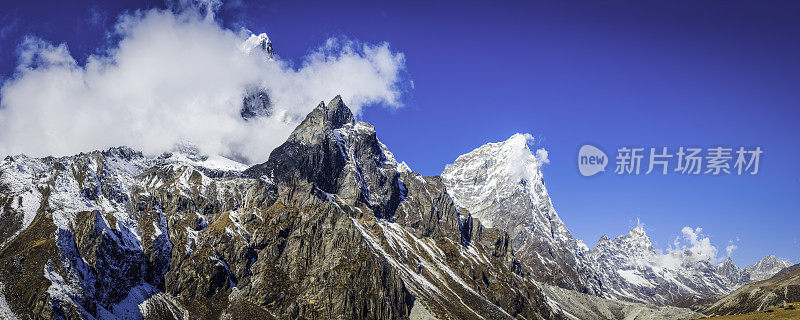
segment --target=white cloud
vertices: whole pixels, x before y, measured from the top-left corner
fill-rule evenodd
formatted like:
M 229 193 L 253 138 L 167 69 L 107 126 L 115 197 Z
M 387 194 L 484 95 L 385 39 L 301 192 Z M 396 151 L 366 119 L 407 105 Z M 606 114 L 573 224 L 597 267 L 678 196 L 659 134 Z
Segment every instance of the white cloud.
M 0 155 L 23 153 L 33 156 L 64 155 L 122 145 L 126 145 L 150 154 L 157 154 L 170 149 L 179 141 L 189 140 L 205 152 L 241 156 L 252 162 L 264 161 L 272 149 L 284 141 L 290 132 L 316 104 L 340 94 L 357 115 L 365 105 L 380 104 L 393 108 L 400 107 L 405 66 L 404 54 L 391 51 L 388 44 L 367 44 L 341 39 L 331 39 L 305 57 L 297 67 L 285 60 L 268 61 L 262 56 L 244 54 L 240 47 L 245 35 L 222 27 L 213 16 L 220 2 L 215 0 L 198 1 L 182 0 L 177 3 L 183 11 L 151 10 L 121 15 L 112 34 L 120 40 L 117 46 L 104 53 L 90 56 L 83 65 L 72 57 L 66 44 L 55 45 L 34 37 L 25 39 L 19 49 L 19 63 L 15 75 L 0 87 Z M 271 116 L 244 121 L 239 114 L 245 90 L 254 86 L 266 88 L 275 109 Z
M 726 251 L 727 257 L 730 257 L 734 250 L 738 249 L 738 246 L 733 244 L 728 244 L 730 245 L 726 246 Z
M 681 229 L 681 235 L 676 237 L 671 246 L 668 247 L 665 254 L 660 255 L 657 259 L 656 263 L 666 267 L 675 268 L 681 266 L 690 266 L 702 262 L 706 262 L 713 265 L 723 259 L 717 257 L 718 251 L 717 247 L 711 244 L 711 239 L 702 233 L 702 227 L 693 228 L 686 226 Z
M 711 244 L 710 238 L 702 236 L 702 228 L 699 227 L 694 229 L 690 227 L 686 226 L 681 230 L 683 238 L 681 242 L 678 237 L 673 243 L 674 247 L 672 248 L 673 252 L 681 252 L 682 254 L 695 261 L 715 261 L 717 253 L 717 248 Z
M 524 133 L 523 135 L 526 140 L 526 143 L 530 145 L 532 145 L 533 144 L 535 140 L 532 134 L 528 133 Z
M 549 164 L 549 154 L 547 150 L 543 148 L 541 148 L 536 150 L 535 155 L 536 158 L 539 163 L 545 164 Z
M 549 154 L 547 150 L 543 148 L 535 150 L 534 155 L 537 165 L 540 166 L 543 164 L 549 164 Z M 535 139 L 533 135 L 529 133 L 523 133 L 522 135 L 525 139 L 526 143 L 529 147 L 534 147 Z
M 741 239 L 737 236 L 735 239 L 735 241 L 733 240 L 729 240 L 729 245 L 725 248 L 727 256 L 728 257 L 730 257 L 735 250 L 739 248 L 738 247 L 736 244 L 733 243 L 735 242 L 739 242 L 740 240 Z

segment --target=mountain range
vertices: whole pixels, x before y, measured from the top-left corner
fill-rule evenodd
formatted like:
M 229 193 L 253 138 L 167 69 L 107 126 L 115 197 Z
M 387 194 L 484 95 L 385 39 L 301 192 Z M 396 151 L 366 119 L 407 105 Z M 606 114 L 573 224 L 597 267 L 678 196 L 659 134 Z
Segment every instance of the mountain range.
M 499 227 L 509 232 L 512 248 L 520 260 L 524 261 L 537 281 L 584 293 L 614 299 L 662 306 L 674 304 L 686 296 L 724 295 L 745 284 L 769 277 L 792 264 L 771 255 L 744 269 L 737 267 L 730 258 L 715 266 L 713 257 L 702 256 L 690 249 L 678 250 L 663 254 L 654 248 L 643 227 L 637 226 L 627 234 L 611 239 L 604 235 L 591 250 L 580 239 L 574 239 L 556 212 L 544 184 L 541 163 L 530 149 L 524 134 L 515 134 L 506 141 L 487 144 L 457 158 L 453 164 L 446 165 L 442 178 L 456 205 L 467 209 L 484 225 Z
M 771 255 L 742 270 L 729 259 L 720 264 L 689 249 L 661 252 L 655 249 L 642 226 L 614 239 L 604 235 L 592 248 L 573 236 L 559 217 L 545 185 L 542 167 L 547 161 L 540 152 L 532 152 L 525 134 L 516 134 L 502 142 L 486 144 L 457 158 L 439 177 L 422 176 L 397 159 L 379 139 L 374 126 L 357 120 L 339 96 L 314 108 L 281 145 L 272 151 L 266 162 L 248 166 L 223 155 L 206 155 L 187 141 L 155 157 L 123 146 L 62 157 L 33 158 L 23 155 L 7 156 L 0 164 L 0 261 L 5 267 L 0 270 L 0 318 L 107 319 L 222 318 L 467 319 L 681 319 L 738 312 L 729 308 L 750 299 L 742 293 L 778 274 L 783 277 L 767 284 L 784 290 L 786 299 L 793 299 L 796 286 L 790 263 Z M 244 121 L 271 114 L 270 93 L 256 86 L 245 91 L 241 114 Z M 244 51 L 273 59 L 272 45 L 266 35 L 253 36 L 243 46 Z M 720 297 L 737 291 L 710 307 L 688 309 L 669 306 L 693 298 Z M 778 303 L 781 299 L 764 298 L 757 308 Z

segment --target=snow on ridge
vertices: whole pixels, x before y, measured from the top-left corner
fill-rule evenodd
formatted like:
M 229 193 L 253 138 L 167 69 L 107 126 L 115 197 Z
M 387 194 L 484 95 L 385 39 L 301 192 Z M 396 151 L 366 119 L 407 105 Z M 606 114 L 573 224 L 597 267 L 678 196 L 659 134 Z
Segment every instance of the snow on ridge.
M 24 230 L 28 228 L 36 216 L 42 200 L 42 196 L 37 187 L 36 173 L 43 171 L 46 166 L 38 159 L 30 158 L 20 155 L 13 162 L 9 157 L 0 164 L 0 170 L 3 174 L 0 177 L 0 185 L 5 186 L 8 190 L 8 195 L 12 195 L 11 207 L 21 214 L 22 225 L 20 229 L 6 240 L 0 247 L 2 247 L 12 240 Z
M 249 167 L 247 165 L 225 157 L 220 155 L 212 155 L 200 157 L 180 152 L 173 152 L 161 156 L 159 159 L 163 159 L 163 163 L 190 165 L 194 167 L 199 167 L 221 171 L 235 171 L 240 172 L 245 170 Z

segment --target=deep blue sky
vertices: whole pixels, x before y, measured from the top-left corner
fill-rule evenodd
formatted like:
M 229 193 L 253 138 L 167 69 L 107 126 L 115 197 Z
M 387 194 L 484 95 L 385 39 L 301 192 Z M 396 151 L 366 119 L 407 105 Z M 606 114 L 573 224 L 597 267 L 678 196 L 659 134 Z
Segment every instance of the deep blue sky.
M 788 1 L 568 1 L 505 3 L 473 2 L 342 3 L 289 1 L 269 4 L 224 5 L 219 15 L 225 26 L 269 33 L 278 55 L 296 61 L 331 36 L 344 36 L 368 42 L 390 42 L 392 49 L 406 54 L 408 75 L 416 86 L 405 95 L 402 109 L 368 108 L 361 119 L 376 125 L 380 139 L 414 170 L 430 176 L 440 174 L 445 164 L 485 143 L 504 140 L 516 132 L 529 132 L 549 151 L 551 163 L 544 168 L 546 182 L 557 211 L 574 235 L 592 246 L 603 233 L 615 236 L 627 232 L 639 217 L 658 248 L 665 248 L 684 226 L 701 227 L 723 253 L 729 240 L 740 238 L 732 258 L 742 267 L 770 253 L 800 263 L 800 165 L 800 19 L 800 3 Z M 15 47 L 26 33 L 57 43 L 66 42 L 74 56 L 84 57 L 107 46 L 106 33 L 122 11 L 164 6 L 160 1 L 73 2 L 9 2 L 0 3 L 0 77 L 9 78 L 16 62 Z M 608 172 L 588 179 L 579 175 L 576 166 L 577 149 L 584 143 L 594 144 L 614 157 L 616 147 L 761 146 L 765 151 L 758 176 L 616 176 Z

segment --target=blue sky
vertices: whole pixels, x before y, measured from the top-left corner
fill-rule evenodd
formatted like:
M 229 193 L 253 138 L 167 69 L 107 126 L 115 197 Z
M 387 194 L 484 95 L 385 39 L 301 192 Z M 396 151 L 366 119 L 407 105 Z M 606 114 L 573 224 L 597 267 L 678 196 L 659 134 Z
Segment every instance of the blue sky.
M 800 199 L 800 141 L 800 18 L 800 4 L 787 1 L 623 1 L 549 2 L 529 1 L 498 4 L 489 2 L 383 3 L 286 1 L 259 5 L 236 2 L 224 4 L 216 19 L 230 29 L 245 28 L 268 33 L 279 56 L 299 63 L 303 56 L 329 38 L 342 36 L 370 43 L 389 42 L 391 49 L 405 54 L 406 76 L 415 85 L 403 94 L 403 108 L 366 107 L 361 118 L 375 125 L 380 139 L 411 168 L 426 175 L 439 175 L 445 164 L 485 143 L 504 140 L 517 132 L 529 132 L 537 138 L 536 146 L 548 149 L 550 164 L 544 167 L 546 183 L 557 211 L 574 235 L 592 246 L 603 233 L 612 236 L 626 233 L 640 220 L 658 248 L 666 248 L 685 226 L 700 227 L 724 255 L 724 248 L 732 240 L 739 247 L 731 256 L 742 267 L 770 253 L 800 263 Z M 55 43 L 65 43 L 79 61 L 114 44 L 107 36 L 120 12 L 165 6 L 157 1 L 86 2 L 65 4 L 55 3 L 0 3 L 0 77 L 9 79 L 17 63 L 16 48 L 27 34 Z M 597 146 L 613 157 L 618 147 L 760 146 L 764 151 L 758 176 L 615 176 L 610 171 L 587 179 L 578 173 L 576 162 L 577 149 L 586 142 Z

